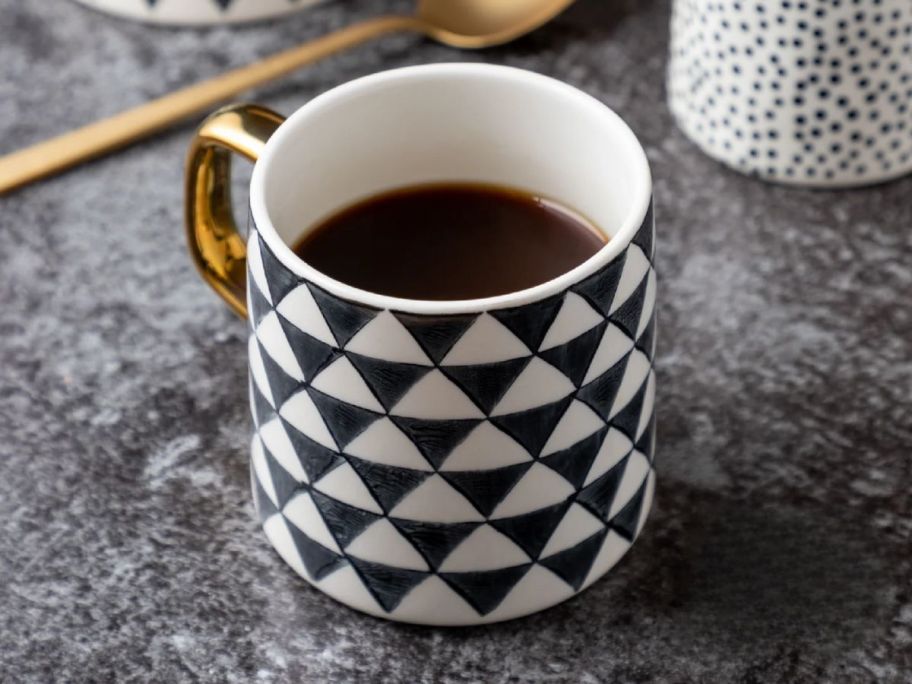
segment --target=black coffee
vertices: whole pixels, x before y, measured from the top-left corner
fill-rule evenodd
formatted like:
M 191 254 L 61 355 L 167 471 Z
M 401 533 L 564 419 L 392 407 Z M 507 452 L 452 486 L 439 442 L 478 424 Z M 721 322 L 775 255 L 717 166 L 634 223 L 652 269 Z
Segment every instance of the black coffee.
M 472 299 L 503 294 L 538 285 L 574 268 L 597 252 L 607 239 L 592 225 L 576 213 L 549 200 L 509 188 L 479 184 L 449 183 L 412 187 L 375 196 L 340 211 L 307 233 L 294 250 L 309 265 L 338 281 L 372 292 L 404 298 L 435 300 Z

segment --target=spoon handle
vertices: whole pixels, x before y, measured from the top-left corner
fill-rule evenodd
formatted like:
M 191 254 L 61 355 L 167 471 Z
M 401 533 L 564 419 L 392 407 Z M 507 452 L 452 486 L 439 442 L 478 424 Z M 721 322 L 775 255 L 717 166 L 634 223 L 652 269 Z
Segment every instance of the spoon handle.
M 302 66 L 386 33 L 404 30 L 423 31 L 424 25 L 420 20 L 407 16 L 387 16 L 362 22 L 252 64 L 179 90 L 142 105 L 26 148 L 0 157 L 0 194 L 54 174 L 149 136 L 183 119 L 206 110 L 246 90 L 277 78 Z

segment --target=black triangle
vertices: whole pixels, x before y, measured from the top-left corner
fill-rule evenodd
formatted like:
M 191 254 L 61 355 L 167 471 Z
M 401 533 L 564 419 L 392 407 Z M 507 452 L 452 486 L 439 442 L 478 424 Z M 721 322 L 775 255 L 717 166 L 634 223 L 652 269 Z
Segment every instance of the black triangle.
M 632 241 L 641 248 L 644 254 L 651 263 L 654 258 L 654 210 L 653 203 L 650 202 L 649 208 L 642 224 Z
M 251 463 L 251 475 L 254 483 L 254 495 L 257 513 L 260 521 L 264 522 L 279 511 L 265 491 L 255 473 Z
M 576 545 L 539 561 L 540 564 L 552 571 L 571 586 L 578 591 L 589 572 L 600 550 L 608 529 L 603 529 Z
M 495 310 L 488 313 L 503 324 L 510 330 L 532 350 L 537 350 L 548 329 L 556 316 L 564 300 L 563 295 L 557 295 L 541 301 L 509 309 Z
M 368 526 L 382 517 L 378 515 L 362 509 L 351 506 L 327 496 L 316 490 L 311 490 L 311 495 L 324 521 L 338 543 L 339 547 L 343 549 Z
M 552 403 L 526 411 L 490 418 L 491 422 L 512 437 L 528 450 L 533 456 L 537 456 L 572 400 L 572 395 Z
M 532 465 L 532 461 L 489 470 L 459 471 L 445 471 L 439 473 L 443 478 L 467 497 L 486 518 L 490 516 L 493 511 L 506 496 L 516 483 Z
M 610 526 L 626 539 L 631 542 L 634 540 L 643 504 L 648 478 L 643 480 L 643 482 L 637 491 L 631 499 L 618 513 L 610 522 Z
M 579 491 L 595 459 L 608 431 L 607 425 L 590 436 L 563 450 L 542 458 L 541 461 L 561 475 Z
M 488 521 L 490 525 L 507 536 L 525 551 L 532 558 L 536 560 L 573 501 L 568 499 L 563 502 L 522 515 Z
M 278 314 L 279 321 L 296 359 L 304 375 L 305 381 L 310 382 L 316 374 L 339 356 L 340 352 L 325 343 L 302 331 Z
M 257 427 L 265 425 L 270 419 L 277 414 L 257 386 L 255 382 L 251 376 L 250 383 L 250 392 L 252 399 L 252 409 L 255 423 Z
M 272 311 L 272 307 L 260 290 L 256 283 L 249 284 L 250 298 L 250 308 L 249 317 L 251 322 L 251 326 L 254 330 L 266 315 Z
M 286 433 L 295 451 L 296 455 L 310 482 L 315 482 L 342 462 L 341 457 L 334 451 L 316 442 L 293 426 L 286 419 L 281 419 Z
M 261 236 L 258 235 L 260 252 L 267 283 L 273 304 L 277 306 L 287 294 L 298 286 L 300 282 L 295 274 L 288 269 L 278 260 L 264 241 Z
M 300 488 L 301 484 L 289 473 L 281 466 L 267 447 L 263 443 L 263 451 L 273 486 L 277 499 L 277 507 L 281 510 L 296 490 Z
M 350 561 L 357 571 L 366 587 L 382 607 L 388 612 L 392 612 L 412 589 L 427 577 L 429 573 L 399 568 L 351 558 Z
M 506 596 L 531 568 L 529 564 L 496 570 L 479 572 L 453 573 L 440 573 L 440 577 L 445 581 L 483 616 L 497 608 Z
M 641 386 L 630 401 L 610 420 L 610 424 L 620 430 L 633 441 L 635 438 L 636 433 L 641 417 L 648 379 L 648 374 Z
M 656 418 L 653 413 L 643 433 L 635 444 L 635 448 L 646 456 L 652 464 L 654 457 L 654 438 Z
M 349 443 L 382 415 L 339 400 L 310 387 L 307 391 L 317 407 L 340 450 L 345 448 Z
M 463 441 L 470 431 L 483 421 L 477 419 L 459 420 L 427 420 L 390 416 L 391 420 L 407 435 L 435 469 L 439 467 L 457 445 Z
M 635 339 L 639 322 L 645 302 L 645 297 L 648 280 L 648 272 L 633 292 L 610 317 L 611 322 L 620 327 L 631 339 Z
M 451 552 L 482 523 L 432 523 L 390 518 L 391 523 L 418 549 L 435 571 Z
M 299 381 L 289 375 L 273 360 L 264 347 L 263 344 L 258 341 L 260 353 L 274 403 L 278 410 L 302 385 Z
M 478 315 L 435 317 L 420 316 L 403 313 L 394 313 L 395 317 L 406 327 L 422 348 L 435 363 L 439 363 L 469 327 L 476 319 Z
M 655 323 L 656 318 L 654 312 L 649 323 L 637 341 L 637 345 L 651 361 L 653 359 L 654 353 Z
M 579 387 L 585 376 L 597 348 L 607 326 L 607 322 L 604 321 L 591 330 L 578 336 L 567 343 L 539 353 L 539 356 L 559 369 Z
M 605 316 L 607 317 L 618 285 L 621 278 L 626 257 L 626 250 L 603 268 L 571 289 L 576 293 L 583 296 Z
M 597 414 L 604 418 L 609 416 L 614 401 L 621 384 L 630 354 L 628 353 L 614 365 L 594 380 L 580 388 L 577 392 L 577 398 L 583 401 L 595 410 Z
M 356 333 L 377 315 L 378 311 L 342 300 L 328 293 L 313 285 L 309 284 L 311 292 L 318 306 L 337 341 L 339 348 L 344 347 Z
M 609 513 L 622 478 L 626 469 L 629 459 L 629 454 L 613 467 L 582 490 L 577 496 L 577 502 L 586 507 L 603 521 L 607 521 Z
M 291 535 L 296 548 L 310 576 L 318 581 L 345 564 L 346 559 L 319 544 L 308 537 L 289 521 L 285 520 L 285 524 Z
M 398 504 L 400 500 L 420 485 L 432 473 L 412 469 L 385 465 L 368 461 L 352 456 L 346 456 L 347 460 L 356 471 L 387 514 Z
M 348 358 L 361 374 L 387 411 L 391 409 L 414 384 L 430 371 L 432 367 L 386 361 L 350 352 L 345 352 Z
M 484 364 L 459 366 L 448 366 L 440 367 L 441 371 L 470 396 L 486 415 L 490 412 L 531 360 L 531 356 L 501 362 Z

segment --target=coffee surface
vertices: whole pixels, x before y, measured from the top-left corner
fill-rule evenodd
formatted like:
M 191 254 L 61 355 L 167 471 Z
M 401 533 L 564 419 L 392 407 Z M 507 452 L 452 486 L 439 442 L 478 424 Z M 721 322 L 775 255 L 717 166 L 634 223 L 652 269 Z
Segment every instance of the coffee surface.
M 593 225 L 571 210 L 526 192 L 498 186 L 460 183 L 449 183 L 410 187 L 381 194 L 357 203 L 333 215 L 306 233 L 293 251 L 315 269 L 339 281 L 375 293 L 410 299 L 439 300 L 474 299 L 504 294 L 541 284 L 574 268 L 597 252 L 607 240 Z

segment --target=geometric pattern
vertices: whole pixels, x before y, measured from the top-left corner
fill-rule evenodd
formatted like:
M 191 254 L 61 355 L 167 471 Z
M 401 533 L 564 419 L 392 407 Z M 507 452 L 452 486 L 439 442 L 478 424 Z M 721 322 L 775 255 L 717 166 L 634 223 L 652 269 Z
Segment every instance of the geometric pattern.
M 652 500 L 654 437 L 654 225 L 651 207 L 634 240 L 611 263 L 559 295 L 526 305 L 457 316 L 425 316 L 370 308 L 341 299 L 288 271 L 251 226 L 247 255 L 251 408 L 255 425 L 251 466 L 255 503 L 267 537 L 283 558 L 306 580 L 338 600 L 371 614 L 409 622 L 455 625 L 499 621 L 539 610 L 578 593 L 611 568 L 639 534 Z

